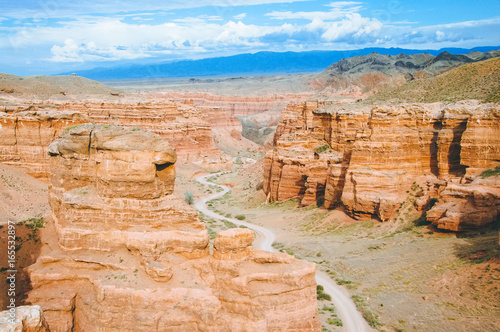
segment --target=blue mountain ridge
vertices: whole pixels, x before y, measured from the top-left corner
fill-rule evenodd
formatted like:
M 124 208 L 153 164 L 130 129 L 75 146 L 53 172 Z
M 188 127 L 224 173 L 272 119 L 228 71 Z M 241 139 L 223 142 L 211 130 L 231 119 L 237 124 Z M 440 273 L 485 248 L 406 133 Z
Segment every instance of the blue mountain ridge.
M 385 55 L 410 54 L 428 53 L 435 56 L 446 51 L 452 54 L 466 54 L 473 51 L 486 52 L 500 48 L 499 46 L 493 47 L 484 46 L 471 49 L 455 48 L 445 48 L 438 50 L 424 50 L 393 48 L 367 48 L 355 50 L 339 51 L 316 51 L 294 52 L 263 52 L 242 54 L 224 57 L 207 58 L 198 60 L 183 60 L 153 64 L 141 64 L 125 65 L 109 68 L 96 68 L 88 70 L 73 72 L 80 76 L 96 80 L 184 77 L 227 76 L 232 75 L 260 75 L 305 73 L 320 72 L 332 64 L 342 59 L 363 55 L 367 55 L 374 52 Z M 73 73 L 62 73 L 59 75 L 69 75 Z

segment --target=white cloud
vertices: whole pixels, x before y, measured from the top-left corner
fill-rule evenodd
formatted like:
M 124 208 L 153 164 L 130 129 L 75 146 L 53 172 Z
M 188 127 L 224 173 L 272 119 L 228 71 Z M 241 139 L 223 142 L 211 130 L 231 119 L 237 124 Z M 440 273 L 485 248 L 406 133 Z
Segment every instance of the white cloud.
M 257 39 L 267 34 L 291 28 L 286 25 L 275 27 L 248 25 L 241 22 L 230 21 L 224 24 L 210 22 L 196 18 L 155 25 L 137 24 L 129 24 L 116 20 L 103 19 L 96 22 L 79 21 L 71 22 L 60 28 L 48 28 L 37 30 L 38 36 L 30 35 L 40 43 L 51 43 L 52 61 L 59 62 L 103 61 L 131 59 L 154 56 L 160 54 L 175 52 L 182 53 L 203 52 L 213 49 L 259 46 L 265 45 Z
M 368 35 L 373 33 L 382 29 L 382 23 L 375 19 L 365 18 L 360 15 L 356 13 L 354 14 L 349 14 L 342 20 L 338 22 L 331 23 L 321 37 L 327 41 L 334 41 L 343 38 L 347 36 L 360 37 L 364 35 Z
M 334 20 L 343 17 L 346 13 L 334 11 L 324 12 L 319 11 L 309 12 L 298 12 L 284 11 L 280 12 L 274 11 L 273 12 L 264 14 L 272 19 L 281 20 L 301 19 L 312 20 L 316 19 L 327 20 Z
M 265 14 L 268 19 L 259 25 L 242 23 L 248 13 L 229 16 L 202 15 L 195 17 L 170 16 L 164 11 L 157 15 L 146 8 L 135 13 L 120 13 L 111 17 L 88 15 L 81 15 L 74 19 L 61 18 L 52 26 L 0 26 L 0 53 L 14 53 L 33 58 L 32 54 L 43 54 L 42 61 L 48 59 L 55 63 L 74 63 L 152 58 L 170 54 L 177 57 L 199 57 L 205 54 L 223 55 L 264 50 L 294 50 L 363 48 L 377 45 L 382 47 L 437 48 L 445 46 L 484 45 L 495 45 L 500 43 L 500 37 L 492 32 L 500 28 L 500 18 L 423 27 L 412 26 L 412 22 L 403 21 L 401 25 L 392 24 L 384 25 L 377 19 L 363 16 L 357 12 L 361 3 L 353 1 L 337 1 L 324 6 L 325 11 L 298 12 L 284 11 Z M 241 0 L 216 0 L 227 4 L 244 4 Z M 155 23 L 146 21 L 153 18 Z M 264 2 L 273 0 L 253 0 Z M 38 55 L 37 62 L 42 57 Z
M 110 61 L 127 59 L 127 60 L 147 57 L 151 55 L 139 51 L 128 49 L 123 49 L 117 46 L 105 47 L 106 48 L 99 47 L 93 42 L 86 44 L 79 44 L 71 39 L 67 39 L 63 46 L 54 45 L 51 49 L 52 57 L 51 61 L 58 62 L 74 62 L 97 61 Z
M 247 15 L 246 13 L 241 13 L 241 14 L 233 16 L 234 19 L 236 20 L 240 20 L 244 19 Z
M 344 1 L 339 2 L 333 2 L 325 6 L 332 7 L 331 11 L 313 11 L 305 12 L 277 11 L 273 11 L 264 15 L 274 19 L 281 20 L 298 19 L 315 20 L 313 19 L 330 20 L 336 20 L 345 16 L 348 14 L 352 14 L 358 12 L 363 8 L 357 5 L 361 4 L 360 2 Z
M 439 41 L 445 40 L 446 34 L 443 32 L 438 30 L 437 32 L 436 30 L 436 39 Z
M 336 2 L 332 2 L 325 6 L 336 8 L 340 8 L 345 7 L 358 5 L 362 4 L 362 2 L 344 1 L 338 1 Z
M 43 18 L 52 17 L 71 16 L 98 13 L 107 14 L 114 13 L 167 10 L 196 8 L 207 7 L 234 7 L 254 5 L 277 4 L 283 3 L 306 2 L 312 0 L 167 0 L 150 0 L 146 1 L 128 0 L 120 0 L 118 6 L 116 1 L 88 0 L 81 0 L 77 1 L 33 1 L 32 6 L 16 1 L 12 1 L 2 6 L 2 15 L 10 17 L 21 18 L 27 18 L 42 15 Z

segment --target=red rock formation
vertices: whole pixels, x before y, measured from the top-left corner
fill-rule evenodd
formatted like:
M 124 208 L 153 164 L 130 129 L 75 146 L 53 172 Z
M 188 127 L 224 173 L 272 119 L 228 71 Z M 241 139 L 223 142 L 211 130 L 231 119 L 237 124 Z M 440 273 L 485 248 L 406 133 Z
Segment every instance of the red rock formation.
M 485 179 L 478 177 L 473 182 L 466 184 L 460 184 L 448 183 L 441 193 L 439 201 L 427 213 L 427 220 L 435 224 L 438 228 L 455 231 L 462 231 L 477 228 L 489 224 L 498 217 L 500 210 L 500 177 L 497 176 Z
M 275 148 L 266 155 L 264 175 L 264 190 L 271 201 L 300 197 L 303 205 L 320 204 L 330 208 L 341 203 L 350 215 L 358 218 L 376 216 L 382 220 L 389 220 L 406 197 L 406 192 L 414 182 L 426 182 L 429 176 L 446 181 L 454 180 L 471 181 L 480 171 L 497 165 L 500 158 L 500 110 L 495 106 L 466 103 L 447 106 L 436 104 L 420 105 L 378 106 L 336 105 L 313 102 L 288 105 L 277 130 L 274 141 Z
M 311 96 L 307 93 L 299 94 L 286 93 L 280 94 L 275 94 L 267 96 L 244 96 L 218 95 L 200 92 L 196 93 L 183 93 L 172 91 L 165 91 L 161 94 L 156 93 L 145 95 L 151 98 L 165 98 L 172 99 L 178 103 L 186 103 L 200 107 L 205 107 L 226 112 L 226 117 L 216 117 L 223 121 L 214 121 L 213 126 L 228 126 L 229 123 L 233 123 L 236 127 L 240 125 L 235 115 L 244 116 L 251 115 L 268 111 L 280 105 L 294 101 L 301 101 Z
M 38 178 L 48 178 L 48 164 L 49 160 L 46 150 L 48 146 L 59 134 L 65 128 L 72 125 L 81 123 L 86 120 L 83 115 L 77 112 L 43 110 L 41 111 L 24 111 L 13 113 L 0 113 L 0 162 L 11 165 L 17 166 L 22 168 L 29 174 Z
M 33 288 L 27 299 L 41 306 L 52 331 L 175 331 L 179 329 L 193 331 L 236 331 L 321 330 L 316 305 L 315 266 L 287 255 L 263 252 L 252 248 L 253 232 L 246 229 L 231 229 L 218 235 L 214 242 L 214 254 L 210 255 L 208 232 L 193 210 L 182 200 L 171 195 L 175 178 L 175 153 L 160 136 L 146 131 L 111 126 L 81 125 L 66 131 L 49 146 L 51 173 L 49 197 L 57 236 L 56 243 L 48 242 L 36 264 L 29 268 Z
M 210 170 L 225 170 L 232 166 L 232 160 L 212 145 L 211 128 L 210 123 L 201 119 L 204 111 L 193 107 L 188 107 L 169 102 L 125 103 L 108 103 L 86 102 L 82 103 L 38 104 L 29 106 L 22 104 L 7 107 L 5 113 L 0 113 L 0 162 L 20 167 L 26 170 L 28 174 L 40 178 L 48 178 L 48 158 L 45 152 L 50 142 L 60 134 L 66 127 L 77 124 L 88 123 L 121 125 L 129 127 L 136 127 L 152 131 L 167 139 L 178 152 L 179 159 L 189 161 L 198 161 L 209 160 Z

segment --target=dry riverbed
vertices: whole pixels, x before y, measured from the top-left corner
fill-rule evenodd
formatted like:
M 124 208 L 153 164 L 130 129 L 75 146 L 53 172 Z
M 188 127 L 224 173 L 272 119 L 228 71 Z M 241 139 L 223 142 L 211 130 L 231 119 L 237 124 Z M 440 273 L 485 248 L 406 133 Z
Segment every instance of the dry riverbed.
M 240 218 L 272 230 L 276 235 L 275 248 L 316 263 L 319 270 L 324 271 L 352 294 L 354 301 L 372 326 L 381 331 L 497 331 L 500 324 L 500 249 L 498 245 L 498 230 L 493 227 L 485 231 L 462 234 L 441 233 L 427 225 L 418 225 L 413 221 L 419 217 L 408 207 L 403 208 L 398 222 L 381 223 L 374 220 L 354 221 L 339 210 L 330 211 L 313 207 L 300 208 L 297 200 L 291 200 L 286 202 L 265 204 L 265 196 L 261 189 L 262 173 L 262 162 L 251 166 L 238 168 L 233 172 L 212 178 L 215 182 L 229 186 L 232 190 L 222 198 L 211 203 L 211 209 L 225 215 Z M 319 300 L 319 309 L 325 331 L 340 331 L 330 301 Z M 191 178 L 183 177 L 184 172 L 180 170 L 182 181 L 178 182 L 178 190 L 192 191 L 195 197 L 203 195 L 207 189 L 200 186 Z M 206 223 L 213 234 L 232 225 L 207 218 Z

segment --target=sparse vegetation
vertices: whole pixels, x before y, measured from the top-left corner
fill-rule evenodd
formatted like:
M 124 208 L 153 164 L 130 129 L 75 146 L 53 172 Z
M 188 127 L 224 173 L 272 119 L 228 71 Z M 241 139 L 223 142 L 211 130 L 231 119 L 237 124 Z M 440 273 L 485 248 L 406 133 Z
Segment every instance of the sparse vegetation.
M 244 220 L 247 218 L 243 215 L 236 215 L 235 218 L 239 220 Z
M 341 319 L 337 316 L 336 310 L 334 306 L 330 306 L 324 305 L 323 307 L 319 309 L 319 313 L 324 314 L 329 313 L 330 317 L 327 318 L 327 323 L 330 325 L 342 327 L 343 323 Z
M 489 169 L 482 172 L 480 176 L 483 178 L 487 178 L 489 177 L 496 176 L 500 175 L 500 166 L 497 166 L 493 169 Z
M 382 326 L 378 319 L 378 316 L 367 308 L 369 307 L 365 301 L 365 298 L 359 295 L 354 295 L 353 294 L 352 299 L 359 311 L 360 311 L 367 322 L 371 327 L 376 328 Z
M 324 287 L 321 285 L 317 285 L 317 300 L 322 300 L 331 301 L 332 299 L 330 295 L 324 292 Z
M 318 154 L 320 154 L 326 152 L 331 151 L 331 149 L 329 145 L 327 144 L 325 144 L 321 146 L 317 148 L 316 148 L 315 152 Z
M 190 205 L 192 205 L 194 201 L 194 197 L 192 192 L 188 191 L 187 190 L 184 194 L 184 198 L 186 202 Z
M 484 102 L 491 102 L 496 103 L 500 102 L 500 59 L 499 57 L 474 63 L 466 64 L 450 70 L 438 76 L 416 80 L 395 88 L 391 87 L 381 91 L 373 96 L 366 99 L 365 103 L 371 104 L 377 101 L 386 101 L 391 100 L 399 102 L 451 102 L 470 99 L 475 99 Z
M 65 130 L 69 131 L 69 130 L 80 127 L 87 125 L 94 125 L 94 123 L 85 123 L 83 124 L 78 124 L 70 126 L 65 128 Z

